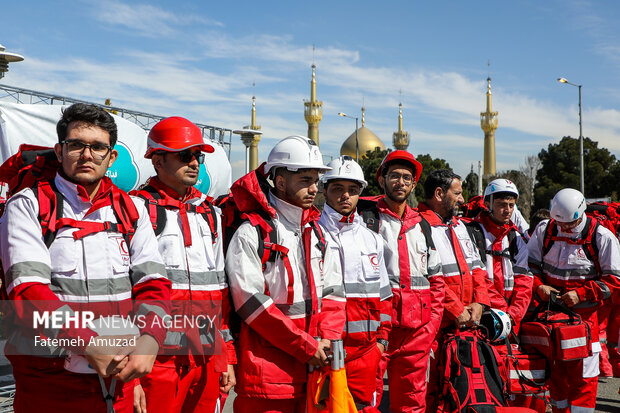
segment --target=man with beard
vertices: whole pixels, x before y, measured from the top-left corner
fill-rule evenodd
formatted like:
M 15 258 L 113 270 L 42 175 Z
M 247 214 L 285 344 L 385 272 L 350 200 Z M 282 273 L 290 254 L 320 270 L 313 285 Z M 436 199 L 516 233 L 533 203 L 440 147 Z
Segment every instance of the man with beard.
M 461 177 L 448 170 L 440 169 L 431 172 L 424 183 L 426 201 L 417 207 L 423 218 L 431 225 L 433 241 L 440 255 L 445 283 L 445 309 L 441 326 L 432 347 L 435 357 L 431 357 L 430 377 L 427 401 L 427 411 L 434 413 L 437 409 L 437 396 L 439 392 L 438 371 L 437 367 L 443 340 L 444 330 L 469 327 L 479 324 L 484 307 L 490 305 L 487 289 L 486 273 L 478 251 L 469 235 L 466 226 L 456 215 L 464 201 L 462 194 Z
M 205 142 L 200 129 L 186 118 L 170 117 L 158 122 L 149 133 L 145 158 L 151 159 L 156 174 L 135 194 L 144 200 L 157 236 L 159 250 L 166 266 L 167 275 L 172 284 L 173 315 L 187 317 L 192 320 L 205 315 L 216 318 L 215 328 L 192 326 L 175 326 L 170 329 L 164 342 L 166 354 L 158 357 L 152 372 L 141 380 L 144 392 L 137 385 L 134 400 L 136 413 L 148 412 L 214 411 L 218 403 L 220 390 L 227 393 L 235 383 L 233 367 L 235 352 L 228 326 L 230 307 L 228 289 L 225 277 L 222 234 L 220 213 L 201 192 L 194 187 L 198 179 L 200 166 L 204 161 L 204 152 L 212 153 L 215 149 Z M 228 343 L 225 347 L 221 337 Z
M 439 327 L 443 310 L 444 281 L 441 272 L 440 258 L 433 244 L 428 224 L 423 226 L 421 218 L 406 202 L 416 185 L 422 170 L 422 165 L 408 151 L 396 150 L 386 156 L 375 174 L 385 194 L 376 203 L 365 200 L 365 206 L 358 205 L 358 209 L 364 209 L 361 213 L 369 227 L 377 230 L 384 240 L 384 257 L 393 295 L 392 328 L 380 366 L 377 379 L 377 393 L 380 398 L 383 387 L 383 376 L 387 368 L 389 384 L 390 410 L 401 412 L 425 412 L 426 381 L 430 347 Z

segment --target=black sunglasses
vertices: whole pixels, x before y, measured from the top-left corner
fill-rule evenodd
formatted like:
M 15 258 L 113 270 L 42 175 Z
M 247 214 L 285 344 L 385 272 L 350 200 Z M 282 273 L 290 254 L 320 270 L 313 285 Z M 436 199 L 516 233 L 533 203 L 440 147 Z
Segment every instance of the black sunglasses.
M 194 156 L 197 160 L 199 164 L 200 164 L 204 163 L 205 155 L 203 152 L 195 152 L 188 149 L 178 152 L 179 160 L 184 163 L 189 163 L 193 160 Z

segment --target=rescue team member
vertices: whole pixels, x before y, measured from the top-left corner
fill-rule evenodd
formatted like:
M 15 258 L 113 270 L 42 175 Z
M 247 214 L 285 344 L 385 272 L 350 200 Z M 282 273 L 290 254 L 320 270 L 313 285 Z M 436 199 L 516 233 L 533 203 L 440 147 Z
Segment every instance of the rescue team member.
M 487 288 L 486 273 L 478 251 L 473 242 L 463 221 L 455 217 L 464 202 L 460 177 L 447 169 L 439 169 L 431 172 L 424 183 L 425 202 L 419 204 L 418 208 L 423 218 L 431 225 L 433 240 L 441 258 L 442 269 L 445 281 L 445 308 L 440 330 L 434 340 L 432 350 L 434 354 L 430 363 L 430 376 L 427 397 L 427 412 L 436 412 L 440 387 L 437 367 L 441 356 L 444 329 L 463 328 L 478 325 L 484 308 L 490 304 Z
M 528 267 L 528 252 L 526 243 L 513 223 L 511 219 L 519 194 L 518 190 L 514 183 L 506 179 L 500 178 L 490 182 L 484 193 L 484 200 L 487 210 L 482 211 L 474 218 L 474 222 L 479 223 L 484 235 L 486 257 L 482 257 L 486 267 L 486 274 L 493 287 L 489 291 L 491 307 L 505 311 L 511 318 L 514 332 L 518 333 L 519 327 L 531 300 L 533 279 Z
M 64 110 L 57 127 L 59 143 L 53 147 L 61 166 L 52 184 L 63 200 L 62 218 L 71 222 L 57 229 L 57 234 L 49 249 L 44 242 L 38 215 L 40 211 L 37 196 L 30 187 L 9 198 L 0 225 L 0 248 L 6 283 L 6 290 L 11 300 L 59 302 L 59 310 L 72 311 L 63 302 L 89 302 L 89 307 L 96 303 L 115 302 L 115 306 L 132 305 L 132 300 L 148 300 L 150 304 L 141 304 L 137 310 L 152 320 L 159 316 L 159 322 L 145 322 L 133 353 L 129 347 L 121 350 L 127 356 L 97 353 L 90 343 L 85 349 L 86 359 L 97 374 L 79 374 L 65 369 L 66 348 L 57 347 L 33 348 L 32 339 L 15 332 L 7 344 L 8 357 L 12 364 L 16 385 L 14 412 L 58 412 L 79 411 L 100 412 L 111 411 L 111 401 L 116 412 L 132 412 L 134 379 L 149 373 L 166 333 L 162 326 L 170 293 L 170 283 L 167 279 L 148 215 L 141 200 L 130 198 L 105 177 L 106 170 L 116 159 L 117 126 L 110 114 L 95 105 L 75 104 Z M 101 223 L 121 225 L 120 213 L 139 214 L 133 235 L 127 246 L 122 235 L 114 230 L 103 231 Z M 129 201 L 122 211 L 114 210 L 119 198 Z M 87 329 L 81 337 L 88 343 L 96 334 Z M 114 384 L 99 377 L 111 377 L 126 382 Z M 107 406 L 104 397 L 108 391 L 114 394 Z M 78 227 L 82 232 L 87 231 L 86 236 L 77 236 Z M 56 338 L 62 338 L 67 331 L 61 330 Z M 27 355 L 35 353 L 44 357 Z
M 510 316 L 513 331 L 518 334 L 520 324 L 526 313 L 532 297 L 532 288 L 533 278 L 528 268 L 528 251 L 526 242 L 511 219 L 513 215 L 519 195 L 518 189 L 513 182 L 502 178 L 490 182 L 484 191 L 484 203 L 487 209 L 480 212 L 473 220 L 480 228 L 484 237 L 485 256 L 483 258 L 486 268 L 487 277 L 490 282 L 489 295 L 492 308 L 503 310 Z M 513 406 L 529 407 L 545 412 L 544 393 L 538 397 L 531 395 L 526 396 L 516 395 L 512 396 L 509 404 Z M 506 346 L 503 342 L 495 347 L 501 357 L 505 359 L 507 352 Z M 502 365 L 505 361 L 498 360 Z
M 207 324 L 201 329 L 187 325 L 169 329 L 163 346 L 171 354 L 158 356 L 151 373 L 141 379 L 144 392 L 136 385 L 136 412 L 182 412 L 197 411 L 214 412 L 218 401 L 220 388 L 227 393 L 235 383 L 233 365 L 228 363 L 226 351 L 222 351 L 221 334 L 229 342 L 228 355 L 234 363 L 235 352 L 227 325 L 230 307 L 227 283 L 225 278 L 222 239 L 221 217 L 204 195 L 194 187 L 198 179 L 200 166 L 204 161 L 204 152 L 212 153 L 214 148 L 204 142 L 201 130 L 189 120 L 179 117 L 171 117 L 158 122 L 149 133 L 145 158 L 150 158 L 156 172 L 136 194 L 144 199 L 156 231 L 159 250 L 164 261 L 168 277 L 172 284 L 173 313 L 193 317 L 208 315 L 217 316 L 220 323 L 214 328 Z
M 429 237 L 428 242 L 420 224 L 421 216 L 405 203 L 416 186 L 423 167 L 408 151 L 396 150 L 385 157 L 376 173 L 378 181 L 385 194 L 376 204 L 379 222 L 379 233 L 385 242 L 384 257 L 393 295 L 392 326 L 387 349 L 383 356 L 377 378 L 377 394 L 380 398 L 383 387 L 383 377 L 387 368 L 389 386 L 390 410 L 401 412 L 422 412 L 425 408 L 426 382 L 429 350 L 439 326 L 443 309 L 444 282 L 441 273 L 440 258 Z
M 576 361 L 554 361 L 550 382 L 550 393 L 554 412 L 567 412 L 571 411 L 590 412 L 595 411 L 599 370 L 599 354 L 600 350 L 597 311 L 602 301 L 618 293 L 620 286 L 620 246 L 617 238 L 605 227 L 599 224 L 591 235 L 591 240 L 598 248 L 598 262 L 600 266 L 600 272 L 585 250 L 588 246 L 574 241 L 585 238 L 582 232 L 595 222 L 584 214 L 587 205 L 584 196 L 578 190 L 567 188 L 559 191 L 552 200 L 550 212 L 551 220 L 541 222 L 534 231 L 528 244 L 529 256 L 529 266 L 534 275 L 534 291 L 542 301 L 548 301 L 552 291 L 558 293 L 561 300 L 581 316 L 590 326 L 592 341 L 592 356 Z M 547 226 L 552 224 L 553 234 L 548 236 L 553 241 L 546 254 L 542 255 Z
M 317 223 L 319 212 L 313 205 L 318 188 L 319 173 L 331 169 L 323 164 L 320 150 L 313 141 L 301 136 L 290 136 L 280 141 L 270 152 L 266 163 L 234 183 L 231 191 L 236 205 L 251 205 L 254 213 L 249 213 L 249 220 L 242 223 L 232 237 L 226 253 L 226 270 L 235 307 L 242 321 L 239 340 L 236 393 L 233 410 L 238 413 L 279 412 L 304 412 L 306 407 L 305 383 L 307 379 L 307 365 L 320 366 L 329 364 L 328 355 L 331 340 L 341 339 L 346 317 L 342 270 L 334 259 L 331 245 L 325 243 L 322 230 Z M 275 252 L 273 260 L 263 263 L 258 252 L 259 247 Z M 265 225 L 269 225 L 273 225 L 276 237 L 273 241 L 262 239 Z M 260 173 L 270 174 L 273 186 Z
M 327 165 L 332 169 L 323 175 L 322 180 L 326 202 L 319 221 L 326 231 L 326 238 L 333 248 L 338 248 L 338 254 L 333 258 L 340 263 L 344 277 L 347 320 L 343 337 L 346 355 L 345 364 L 348 385 L 358 410 L 368 412 L 379 412 L 375 407 L 375 377 L 382 353 L 386 350 L 391 324 L 392 305 L 391 300 L 392 294 L 384 259 L 384 244 L 381 237 L 366 227 L 356 209 L 360 194 L 367 185 L 361 168 L 350 156 L 340 156 Z

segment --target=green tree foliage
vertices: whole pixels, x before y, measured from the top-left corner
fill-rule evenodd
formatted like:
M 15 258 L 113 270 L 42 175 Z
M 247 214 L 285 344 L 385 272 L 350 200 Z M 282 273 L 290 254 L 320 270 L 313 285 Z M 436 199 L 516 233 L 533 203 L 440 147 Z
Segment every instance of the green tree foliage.
M 543 149 L 538 155 L 542 165 L 537 174 L 537 181 L 534 191 L 535 204 L 533 209 L 548 208 L 550 201 L 558 190 L 568 187 L 579 189 L 580 181 L 579 140 L 566 136 L 557 144 L 550 144 L 547 149 Z M 584 138 L 584 170 L 585 192 L 586 198 L 612 197 L 614 200 L 618 195 L 618 179 L 620 179 L 620 162 L 605 148 L 598 148 L 598 142 L 594 141 L 589 138 Z
M 415 189 L 415 195 L 418 202 L 423 202 L 425 199 L 423 185 L 429 173 L 434 170 L 439 169 L 447 169 L 452 171 L 452 169 L 447 161 L 443 159 L 437 158 L 432 158 L 430 154 L 420 154 L 415 157 L 423 166 L 423 170 L 417 185 Z
M 374 196 L 383 194 L 383 190 L 379 185 L 376 178 L 376 173 L 382 161 L 388 153 L 388 150 L 381 150 L 377 147 L 373 150 L 368 152 L 362 156 L 358 163 L 359 163 L 364 173 L 365 180 L 368 182 L 368 186 L 363 192 L 362 196 Z

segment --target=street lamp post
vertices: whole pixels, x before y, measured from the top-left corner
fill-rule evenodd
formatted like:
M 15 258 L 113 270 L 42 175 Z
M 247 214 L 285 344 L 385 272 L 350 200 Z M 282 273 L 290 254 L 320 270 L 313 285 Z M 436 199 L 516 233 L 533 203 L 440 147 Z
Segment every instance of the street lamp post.
M 579 104 L 579 132 L 580 154 L 580 189 L 585 198 L 584 168 L 584 152 L 583 145 L 582 122 L 582 104 L 581 91 L 582 85 L 575 84 L 568 81 L 564 78 L 557 78 L 558 82 L 568 84 L 574 86 L 578 88 Z
M 0 80 L 8 70 L 9 63 L 18 62 L 25 60 L 21 55 L 9 52 L 7 52 L 3 45 L 0 44 Z
M 359 162 L 359 151 L 358 132 L 358 117 L 353 117 L 341 112 L 337 114 L 340 116 L 345 117 L 352 119 L 355 119 L 356 125 L 355 135 L 356 147 L 356 162 Z

